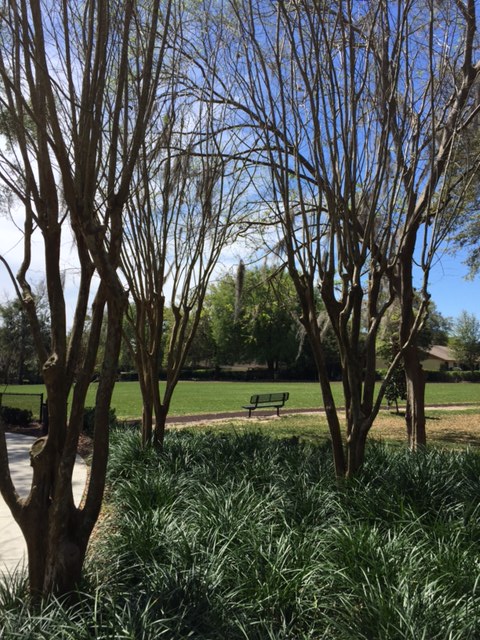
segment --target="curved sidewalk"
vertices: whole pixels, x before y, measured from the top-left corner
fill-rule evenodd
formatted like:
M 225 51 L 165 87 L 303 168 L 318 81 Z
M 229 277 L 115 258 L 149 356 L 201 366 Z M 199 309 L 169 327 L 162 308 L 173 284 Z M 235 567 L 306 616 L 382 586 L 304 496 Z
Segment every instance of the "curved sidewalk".
M 13 518 L 9 509 L 0 494 L 0 580 L 3 574 L 7 576 L 12 574 L 18 569 L 22 569 L 26 560 L 26 545 L 21 530 Z M 11 476 L 17 491 L 21 497 L 28 496 L 32 479 L 32 469 L 30 465 L 29 451 L 36 438 L 16 433 L 6 433 L 10 470 Z M 87 475 L 87 467 L 81 457 L 77 456 L 77 461 L 74 468 L 73 481 L 74 499 L 78 506 L 82 497 Z

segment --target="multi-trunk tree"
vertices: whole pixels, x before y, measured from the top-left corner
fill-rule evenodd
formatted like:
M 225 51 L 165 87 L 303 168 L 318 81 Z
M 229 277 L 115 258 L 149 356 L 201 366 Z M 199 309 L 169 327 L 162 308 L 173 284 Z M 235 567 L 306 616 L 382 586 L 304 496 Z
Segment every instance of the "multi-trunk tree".
M 123 215 L 137 159 L 154 110 L 161 71 L 170 9 L 169 1 L 88 0 L 84 2 L 43 0 L 20 1 L 6 0 L 1 5 L 0 48 L 0 110 L 8 135 L 0 150 L 0 179 L 18 200 L 16 221 L 23 227 L 23 257 L 16 276 L 4 260 L 28 317 L 48 396 L 49 436 L 37 441 L 32 450 L 33 482 L 28 496 L 20 499 L 10 478 L 4 433 L 0 433 L 0 490 L 27 542 L 30 591 L 35 598 L 52 592 L 67 593 L 78 584 L 90 535 L 97 519 L 103 498 L 108 451 L 108 417 L 121 340 L 122 319 L 127 300 L 118 272 L 123 232 Z M 89 482 L 81 506 L 75 506 L 72 494 L 72 474 L 83 417 L 85 398 L 95 364 L 103 318 L 108 318 L 100 377 L 96 394 L 93 451 Z M 33 239 L 42 241 L 50 324 L 50 341 L 46 347 L 39 322 L 38 310 L 29 279 Z M 66 251 L 78 261 L 76 305 L 71 330 L 68 329 L 62 263 Z M 93 304 L 90 319 L 86 320 L 92 296 Z
M 132 303 L 126 314 L 130 337 L 129 344 L 137 366 L 143 402 L 142 441 L 159 447 L 163 445 L 165 424 L 173 394 L 198 326 L 209 281 L 225 248 L 233 242 L 249 209 L 244 196 L 251 182 L 248 174 L 240 170 L 239 163 L 225 158 L 225 149 L 233 150 L 231 136 L 217 134 L 217 130 L 222 124 L 221 110 L 208 103 L 200 105 L 179 97 L 176 73 L 171 78 L 171 85 L 164 87 L 165 96 L 164 111 L 160 110 L 156 131 L 152 130 L 143 142 L 138 166 L 134 175 L 135 187 L 128 201 L 124 243 L 122 253 L 122 268 Z M 159 387 L 159 376 L 161 367 L 166 378 Z
M 470 124 L 479 102 L 474 89 L 480 68 L 476 59 L 476 7 L 474 2 L 338 2 L 280 1 L 274 5 L 258 0 L 231 1 L 228 12 L 217 18 L 213 47 L 221 49 L 222 68 L 212 68 L 208 51 L 212 38 L 190 55 L 202 71 L 211 68 L 212 86 L 201 97 L 230 105 L 244 134 L 244 156 L 248 161 L 269 170 L 258 192 L 265 204 L 265 217 L 276 227 L 302 307 L 302 319 L 316 359 L 325 409 L 332 440 L 337 475 L 353 475 L 363 463 L 366 439 L 378 412 L 384 388 L 375 393 L 375 345 L 381 319 L 396 297 L 402 306 L 399 343 L 407 378 L 409 432 L 412 448 L 425 443 L 424 381 L 415 341 L 428 303 L 428 274 L 433 258 L 456 213 L 456 203 L 449 198 L 449 172 L 455 173 L 455 144 L 460 132 Z M 342 362 L 344 395 L 347 417 L 344 437 L 328 379 L 315 301 L 318 290 L 335 332 Z M 476 156 L 465 169 L 456 187 L 463 189 L 477 163 Z M 416 287 L 423 302 L 415 314 L 413 302 Z

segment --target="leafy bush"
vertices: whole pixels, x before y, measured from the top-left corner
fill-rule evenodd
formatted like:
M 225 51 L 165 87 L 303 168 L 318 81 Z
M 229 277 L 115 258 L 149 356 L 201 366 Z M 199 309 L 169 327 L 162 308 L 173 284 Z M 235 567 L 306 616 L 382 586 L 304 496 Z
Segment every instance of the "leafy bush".
M 480 382 L 480 371 L 466 371 L 457 370 L 453 371 L 427 371 L 427 382 Z
M 6 424 L 22 426 L 28 426 L 28 424 L 32 422 L 33 418 L 33 414 L 30 410 L 11 407 L 6 406 L 2 406 L 0 409 L 0 415 L 2 419 Z
M 93 407 L 85 407 L 84 411 L 83 426 L 83 432 L 87 435 L 92 437 L 94 432 L 95 408 Z M 117 426 L 116 412 L 114 408 L 110 408 L 109 413 L 109 428 L 113 428 Z

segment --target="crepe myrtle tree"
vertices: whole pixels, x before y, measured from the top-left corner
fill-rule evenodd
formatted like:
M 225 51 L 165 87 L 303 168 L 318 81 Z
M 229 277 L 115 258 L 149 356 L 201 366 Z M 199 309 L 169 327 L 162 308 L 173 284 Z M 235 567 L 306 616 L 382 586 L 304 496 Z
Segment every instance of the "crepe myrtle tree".
M 143 141 L 140 158 L 134 176 L 136 186 L 127 202 L 125 233 L 121 264 L 132 303 L 126 315 L 131 338 L 128 342 L 137 366 L 143 402 L 142 442 L 162 448 L 164 438 L 165 424 L 173 394 L 198 327 L 209 282 L 225 248 L 232 243 L 243 226 L 251 208 L 246 199 L 252 176 L 234 159 L 226 160 L 226 147 L 232 153 L 234 141 L 230 135 L 217 133 L 222 127 L 222 111 L 210 104 L 193 104 L 179 95 L 175 86 L 165 87 L 167 105 L 165 114 L 158 122 L 158 130 Z M 162 364 L 166 379 L 161 391 L 159 385 L 159 374 Z
M 443 3 L 415 2 L 318 2 L 281 0 L 273 5 L 258 0 L 231 2 L 227 13 L 216 17 L 215 33 L 223 46 L 222 67 L 212 68 L 207 41 L 190 56 L 201 70 L 211 68 L 213 82 L 203 97 L 227 104 L 237 115 L 237 125 L 244 133 L 244 154 L 248 161 L 268 169 L 264 185 L 258 189 L 265 204 L 265 215 L 279 230 L 279 237 L 302 309 L 302 320 L 315 357 L 331 437 L 336 472 L 339 477 L 354 475 L 363 464 L 366 440 L 379 409 L 388 376 L 377 394 L 375 387 L 376 340 L 381 320 L 396 297 L 401 302 L 400 349 L 390 368 L 391 372 L 403 357 L 407 380 L 409 431 L 413 448 L 425 442 L 424 382 L 415 342 L 428 302 L 428 274 L 437 249 L 444 238 L 456 213 L 455 202 L 449 202 L 449 182 L 445 178 L 455 165 L 455 142 L 460 132 L 468 127 L 479 105 L 474 89 L 480 67 L 476 60 L 476 7 L 474 1 Z M 343 370 L 342 378 L 347 418 L 343 433 L 328 377 L 315 299 L 319 291 L 337 339 Z M 413 313 L 414 262 L 419 264 L 421 303 L 417 313 Z M 462 174 L 466 183 L 476 166 L 477 158 Z
M 158 83 L 163 64 L 165 37 L 169 23 L 170 3 L 161 1 L 87 0 L 81 4 L 68 0 L 59 3 L 48 0 L 15 1 L 4 0 L 1 5 L 0 50 L 0 110 L 8 124 L 8 136 L 0 151 L 0 180 L 16 196 L 21 211 L 13 222 L 23 225 L 23 258 L 15 276 L 14 267 L 2 258 L 28 317 L 48 396 L 49 436 L 36 441 L 31 452 L 33 479 L 28 497 L 20 498 L 10 477 L 4 432 L 0 436 L 0 491 L 26 539 L 30 590 L 34 600 L 51 593 L 64 594 L 74 589 L 80 579 L 88 542 L 100 510 L 104 490 L 108 451 L 108 417 L 121 339 L 121 323 L 127 299 L 117 272 L 123 235 L 123 214 L 139 152 L 155 108 Z M 75 506 L 72 493 L 72 474 L 90 379 L 95 365 L 103 317 L 107 318 L 107 326 L 100 377 L 96 394 L 93 451 L 89 481 L 81 506 Z M 49 345 L 45 345 L 29 277 L 34 241 L 42 243 L 49 312 Z M 69 260 L 73 252 L 78 263 L 77 294 L 72 329 L 68 331 L 62 264 L 64 244 L 69 244 Z M 94 298 L 90 317 L 87 322 L 90 295 Z

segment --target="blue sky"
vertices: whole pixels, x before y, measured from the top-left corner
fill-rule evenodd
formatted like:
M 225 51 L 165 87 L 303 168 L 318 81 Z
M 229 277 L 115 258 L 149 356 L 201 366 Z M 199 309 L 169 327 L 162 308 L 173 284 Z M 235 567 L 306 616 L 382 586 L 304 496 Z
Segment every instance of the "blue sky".
M 433 301 L 442 315 L 455 319 L 464 310 L 474 314 L 480 320 L 480 275 L 473 280 L 467 280 L 468 269 L 463 263 L 465 256 L 461 255 L 454 256 L 444 252 L 437 260 L 431 274 L 429 290 Z M 0 217 L 0 251 L 12 264 L 15 272 L 18 267 L 22 249 L 20 232 L 6 217 Z M 64 258 L 66 265 L 70 266 L 68 288 L 66 292 L 69 317 L 73 312 L 73 302 L 78 284 L 74 276 L 75 270 L 74 265 L 68 265 L 72 260 L 69 249 L 71 241 L 66 233 L 64 252 Z M 41 242 L 33 245 L 32 258 L 32 281 L 37 282 L 41 280 L 44 272 L 43 259 L 43 249 Z M 0 303 L 14 296 L 13 288 L 5 269 L 1 264 L 0 269 Z M 234 264 L 238 264 L 238 256 L 235 256 Z M 220 268 L 226 266 L 224 259 Z
M 445 253 L 438 261 L 431 272 L 429 289 L 433 301 L 442 315 L 455 319 L 464 310 L 474 314 L 480 319 L 480 274 L 473 280 L 467 280 L 468 268 L 463 264 L 464 256 L 460 255 L 454 256 Z

